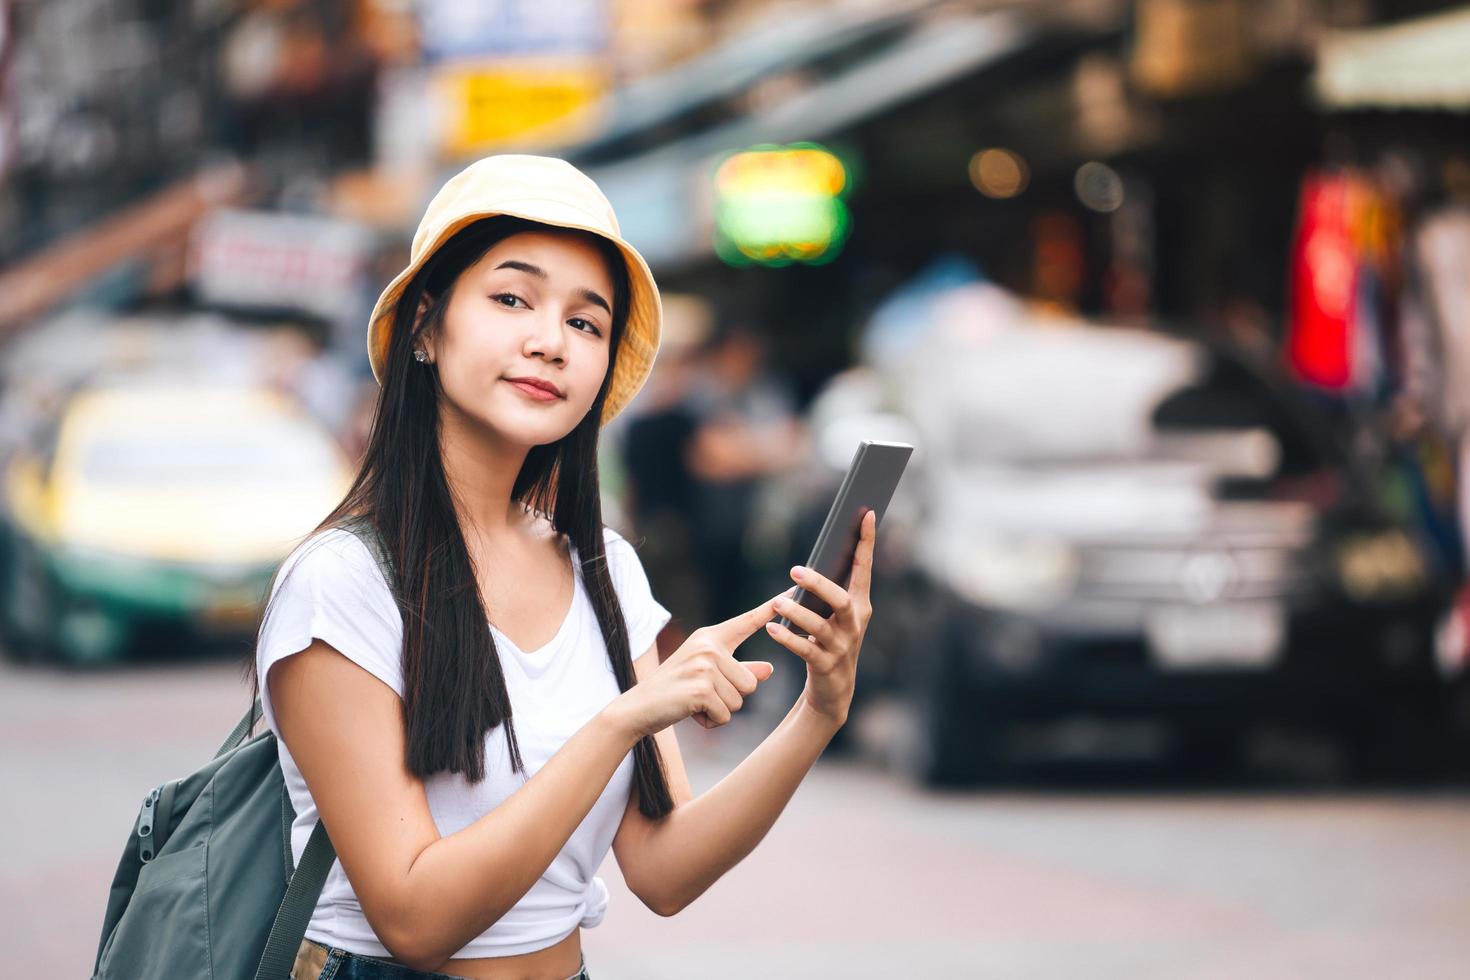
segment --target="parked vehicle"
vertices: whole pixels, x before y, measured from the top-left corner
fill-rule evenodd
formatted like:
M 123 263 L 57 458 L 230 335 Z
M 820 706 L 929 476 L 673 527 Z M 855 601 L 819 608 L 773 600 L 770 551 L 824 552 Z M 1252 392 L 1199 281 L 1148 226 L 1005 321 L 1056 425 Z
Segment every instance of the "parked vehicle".
M 0 618 L 12 656 L 84 662 L 108 661 L 124 656 L 136 638 L 176 633 L 235 636 L 250 628 L 274 567 L 345 493 L 350 476 L 347 459 L 328 431 L 284 395 L 256 386 L 153 381 L 85 387 L 64 401 L 53 424 L 36 444 L 15 447 L 4 470 L 3 531 L 0 535 Z
M 885 670 L 911 701 L 914 730 L 897 757 L 918 779 L 931 783 L 966 781 L 1005 772 L 1024 729 L 1075 717 L 1167 722 L 1183 749 L 1199 758 L 1230 756 L 1247 727 L 1264 721 L 1334 731 L 1371 767 L 1402 769 L 1427 765 L 1439 750 L 1443 689 L 1433 659 L 1433 625 L 1448 591 L 1433 575 L 1411 530 L 1385 513 L 1320 415 L 1290 385 L 1224 350 L 1144 331 L 1061 322 L 1039 326 L 1021 319 L 979 330 L 936 331 L 884 364 L 868 409 L 897 409 L 913 426 L 918 451 L 900 489 L 915 511 L 911 531 L 901 520 L 889 559 L 902 565 L 878 604 L 901 629 L 886 639 Z M 833 413 L 822 395 L 814 407 L 817 442 L 852 424 L 854 405 Z

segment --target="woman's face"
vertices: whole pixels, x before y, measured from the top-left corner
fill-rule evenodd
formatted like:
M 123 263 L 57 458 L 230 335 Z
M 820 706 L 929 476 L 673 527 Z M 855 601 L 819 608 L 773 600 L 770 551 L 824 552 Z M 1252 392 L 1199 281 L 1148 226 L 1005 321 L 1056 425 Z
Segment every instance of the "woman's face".
M 613 279 L 598 249 L 579 234 L 536 231 L 521 232 L 501 240 L 457 278 L 437 334 L 420 341 L 438 370 L 443 395 L 452 409 L 516 444 L 537 445 L 555 442 L 573 429 L 589 411 L 605 377 L 609 362 L 613 293 Z M 515 379 L 536 379 L 554 385 L 558 392 L 549 395 Z

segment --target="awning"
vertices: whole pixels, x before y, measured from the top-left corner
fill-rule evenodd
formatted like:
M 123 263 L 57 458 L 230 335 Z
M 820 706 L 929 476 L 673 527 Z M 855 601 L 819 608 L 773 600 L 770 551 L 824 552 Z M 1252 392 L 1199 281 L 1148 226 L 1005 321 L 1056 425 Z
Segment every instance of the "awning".
M 734 98 L 774 75 L 881 42 L 883 36 L 900 33 L 928 0 L 906 0 L 871 8 L 828 8 L 824 5 L 769 17 L 696 57 L 668 69 L 616 88 L 591 114 L 603 120 L 602 127 L 567 152 L 589 164 L 617 151 L 620 144 L 657 127 L 668 126 L 719 101 Z
M 1319 101 L 1332 109 L 1381 108 L 1441 109 L 1464 111 L 1470 108 L 1470 7 L 1390 26 L 1328 33 L 1319 44 L 1314 86 Z
M 671 268 L 701 258 L 712 252 L 709 216 L 704 208 L 709 166 L 719 155 L 760 143 L 780 143 L 827 138 L 869 118 L 961 78 L 1022 48 L 1040 33 L 1031 22 L 1009 11 L 947 17 L 917 24 L 905 37 L 759 112 L 615 163 L 587 168 L 616 208 L 624 234 L 652 264 Z

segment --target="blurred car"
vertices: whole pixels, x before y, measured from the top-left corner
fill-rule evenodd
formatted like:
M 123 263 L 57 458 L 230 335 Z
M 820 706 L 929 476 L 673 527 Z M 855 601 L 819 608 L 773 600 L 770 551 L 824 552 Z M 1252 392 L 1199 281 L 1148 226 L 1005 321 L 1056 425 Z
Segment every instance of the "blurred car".
M 118 658 L 143 634 L 238 635 L 251 627 L 275 566 L 343 496 L 351 480 L 347 458 L 329 432 L 285 395 L 257 386 L 152 381 L 83 388 L 65 400 L 46 436 L 11 453 L 4 474 L 4 520 L 0 543 L 0 621 L 12 656 L 96 663 Z
M 930 333 L 869 378 L 870 410 L 897 409 L 911 425 L 918 450 L 894 505 L 914 515 L 881 537 L 898 572 L 875 598 L 874 629 L 889 652 L 879 662 L 912 702 L 913 729 L 896 754 L 913 775 L 929 784 L 966 781 L 1000 773 L 1017 758 L 1025 729 L 1074 718 L 1167 722 L 1186 753 L 1228 759 L 1247 726 L 1266 721 L 1344 735 L 1359 762 L 1401 770 L 1423 765 L 1436 755 L 1442 690 L 1433 659 L 1433 622 L 1446 597 L 1412 532 L 1379 507 L 1324 419 L 1286 383 L 1221 349 L 1152 332 L 1059 322 L 1037 325 L 1018 319 Z M 833 411 L 822 396 L 814 406 L 816 439 L 854 442 L 860 436 L 853 400 Z
M 983 774 L 1006 761 L 1007 734 L 1017 723 L 1083 714 L 1115 718 L 1150 717 L 1171 721 L 1187 750 L 1229 756 L 1241 731 L 1259 721 L 1327 729 L 1345 736 L 1364 761 L 1412 766 L 1434 750 L 1432 719 L 1441 694 L 1432 656 L 1433 623 L 1444 598 L 1408 528 L 1398 525 L 1375 502 L 1308 405 L 1224 351 L 1140 333 L 1093 330 L 1073 337 L 1061 333 L 1019 334 L 994 351 L 970 384 L 988 392 L 979 411 L 949 416 L 952 453 L 934 475 L 926 539 L 916 553 L 946 608 L 913 678 L 922 726 L 911 766 L 930 782 Z

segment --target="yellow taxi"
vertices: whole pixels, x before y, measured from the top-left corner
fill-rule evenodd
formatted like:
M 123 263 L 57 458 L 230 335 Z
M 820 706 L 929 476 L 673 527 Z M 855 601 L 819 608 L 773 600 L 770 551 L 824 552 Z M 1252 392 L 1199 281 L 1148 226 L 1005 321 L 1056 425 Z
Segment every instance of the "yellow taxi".
M 127 655 L 141 636 L 237 636 L 251 630 L 276 565 L 344 496 L 352 478 L 349 459 L 327 429 L 287 395 L 255 385 L 136 382 L 84 389 L 66 401 L 48 444 L 15 452 L 3 474 L 5 532 L 0 537 L 0 621 L 12 656 L 104 663 Z

